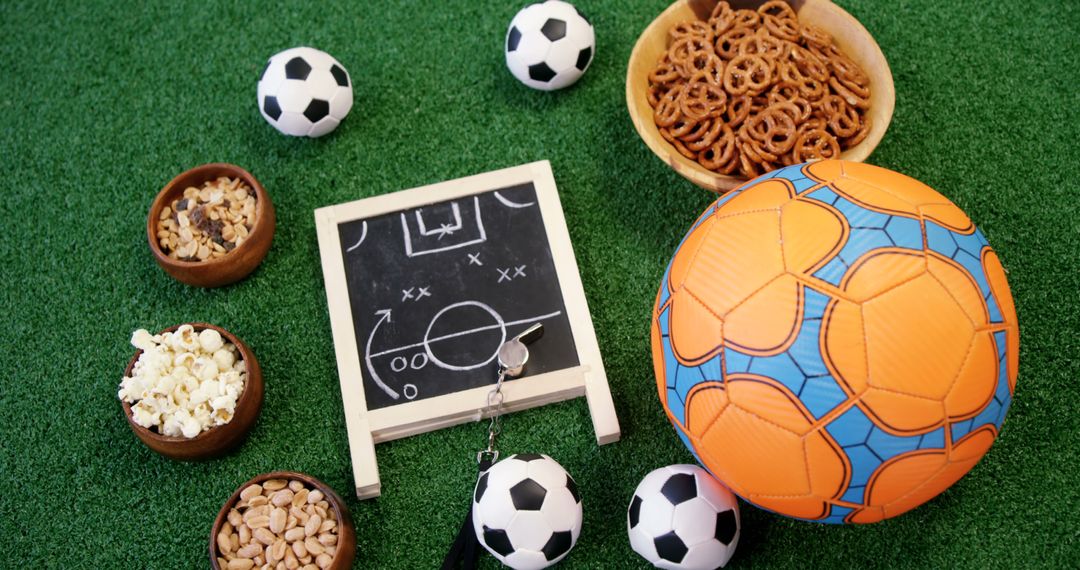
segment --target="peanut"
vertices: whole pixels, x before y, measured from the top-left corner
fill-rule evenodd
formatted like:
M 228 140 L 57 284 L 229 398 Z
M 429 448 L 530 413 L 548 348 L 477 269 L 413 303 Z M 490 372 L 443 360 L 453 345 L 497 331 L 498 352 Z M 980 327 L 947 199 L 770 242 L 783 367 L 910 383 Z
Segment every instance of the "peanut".
M 293 491 L 287 489 L 283 489 L 271 495 L 270 502 L 274 505 L 279 507 L 291 505 L 293 498 Z
M 273 533 L 278 534 L 282 533 L 285 528 L 287 521 L 287 514 L 285 510 L 279 507 L 276 507 L 271 511 L 269 528 Z
M 239 549 L 236 554 L 238 558 L 253 558 L 263 551 L 260 545 L 256 543 L 251 543 Z
M 228 562 L 227 567 L 228 570 L 249 570 L 254 567 L 254 560 L 247 558 L 234 558 Z
M 304 489 L 303 483 L 299 481 L 295 480 L 290 480 L 288 486 L 294 493 Z
M 311 504 L 316 504 L 324 498 L 324 495 L 321 491 L 316 489 L 316 490 L 310 492 L 307 496 L 307 502 Z
M 316 564 L 319 568 L 324 570 L 329 567 L 333 559 L 329 554 L 323 553 L 317 556 L 316 560 Z
M 322 517 L 316 514 L 309 519 L 304 528 L 305 536 L 310 537 L 317 533 L 320 528 L 322 521 Z
M 304 528 L 297 527 L 289 530 L 285 532 L 284 536 L 285 540 L 291 543 L 300 540 L 304 539 L 306 535 Z
M 286 480 L 278 479 L 272 479 L 267 481 L 263 485 L 265 490 L 270 491 L 276 491 L 285 488 L 287 484 Z
M 316 556 L 323 553 L 324 551 L 323 545 L 313 536 L 309 536 L 304 540 L 304 545 L 307 551 L 311 554 Z
M 302 558 L 308 554 L 305 544 L 301 541 L 298 541 L 291 544 L 292 551 L 295 553 L 298 558 Z
M 272 545 L 276 538 L 275 533 L 266 528 L 258 528 L 253 533 L 253 537 L 259 542 L 266 546 Z

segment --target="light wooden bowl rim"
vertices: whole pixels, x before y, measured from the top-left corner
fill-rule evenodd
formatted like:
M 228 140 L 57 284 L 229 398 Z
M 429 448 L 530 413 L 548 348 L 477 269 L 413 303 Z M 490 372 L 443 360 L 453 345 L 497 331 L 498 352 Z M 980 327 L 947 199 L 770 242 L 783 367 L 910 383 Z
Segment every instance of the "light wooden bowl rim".
M 691 4 L 718 3 L 707 0 L 677 0 L 656 17 L 641 34 L 635 44 L 628 62 L 625 88 L 627 108 L 636 131 L 651 151 L 679 174 L 702 188 L 721 193 L 745 183 L 746 179 L 716 173 L 683 156 L 661 136 L 652 118 L 651 109 L 646 100 L 648 73 L 654 66 L 654 61 L 642 61 L 643 53 L 657 36 L 666 39 L 670 21 L 681 21 L 686 18 L 675 19 L 676 14 L 686 11 L 693 13 Z M 829 0 L 803 0 L 794 2 L 787 0 L 799 13 L 810 4 L 832 13 L 845 25 L 847 35 L 861 35 L 865 45 L 870 47 L 869 59 L 881 70 L 872 86 L 872 110 L 875 120 L 867 137 L 857 145 L 841 153 L 839 159 L 861 162 L 868 158 L 884 136 L 891 121 L 895 105 L 895 87 L 888 63 L 877 42 L 861 23 L 842 8 Z M 859 61 L 852 51 L 841 45 L 841 49 L 870 73 L 865 61 Z M 834 28 L 826 28 L 838 43 L 845 43 Z M 647 108 L 648 113 L 638 111 Z
M 251 388 L 254 383 L 262 384 L 261 370 L 251 349 L 237 337 L 222 327 L 207 323 L 195 322 L 176 324 L 157 333 L 174 332 L 185 324 L 190 324 L 198 333 L 207 328 L 215 330 L 227 340 L 237 346 L 241 359 L 247 362 L 247 372 L 243 390 L 238 398 L 233 420 L 220 426 L 214 426 L 203 431 L 192 439 L 181 436 L 167 436 L 140 425 L 134 421 L 131 406 L 128 402 L 121 400 L 122 407 L 127 421 L 133 430 L 152 440 L 175 447 L 196 447 L 204 442 L 219 430 L 237 429 L 233 422 L 240 413 L 241 408 L 245 409 L 252 406 L 261 407 L 261 399 L 257 394 L 263 391 Z M 125 369 L 124 376 L 128 377 L 144 350 L 138 348 Z M 221 450 L 209 449 L 203 455 L 212 454 Z M 254 424 L 253 420 L 244 432 L 250 431 Z
M 307 485 L 322 492 L 336 514 L 338 522 L 338 549 L 335 553 L 330 568 L 335 569 L 350 567 L 355 557 L 356 542 L 355 529 L 350 513 L 341 496 L 331 487 L 313 476 L 300 472 L 283 470 L 259 474 L 240 485 L 222 506 L 211 528 L 209 540 L 209 554 L 212 570 L 223 570 L 216 560 L 218 555 L 216 539 L 217 535 L 227 518 L 229 510 L 236 505 L 243 490 L 251 485 L 273 479 L 294 479 L 302 481 Z M 348 544 L 347 552 L 342 553 L 341 546 L 344 542 Z
M 207 163 L 189 169 L 173 177 L 159 192 L 152 203 L 147 220 L 147 236 L 150 247 L 158 263 L 178 268 L 189 269 L 198 268 L 209 272 L 218 267 L 225 267 L 241 259 L 241 252 L 257 247 L 256 232 L 273 232 L 274 228 L 268 216 L 268 208 L 272 207 L 268 194 L 263 186 L 250 172 L 239 166 L 228 163 Z M 156 235 L 156 226 L 161 212 L 177 194 L 182 194 L 185 188 L 180 187 L 180 181 L 189 176 L 199 181 L 192 185 L 201 184 L 219 176 L 221 170 L 229 172 L 232 177 L 240 178 L 254 190 L 256 197 L 256 223 L 243 243 L 221 257 L 208 259 L 204 261 L 185 261 L 169 257 L 161 248 Z M 260 264 L 255 263 L 248 273 Z

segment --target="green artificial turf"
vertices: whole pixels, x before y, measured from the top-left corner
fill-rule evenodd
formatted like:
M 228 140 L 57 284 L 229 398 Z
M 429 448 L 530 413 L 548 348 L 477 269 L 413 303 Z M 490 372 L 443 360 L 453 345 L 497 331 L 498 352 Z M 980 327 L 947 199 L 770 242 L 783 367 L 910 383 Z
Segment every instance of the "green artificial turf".
M 585 500 L 584 532 L 564 568 L 625 568 L 645 565 L 627 545 L 624 509 L 639 478 L 660 465 L 692 461 L 662 413 L 655 391 L 648 336 L 650 310 L 665 263 L 690 223 L 713 198 L 664 167 L 639 140 L 627 115 L 622 88 L 626 63 L 636 37 L 667 1 L 579 0 L 595 24 L 598 43 L 595 63 L 579 85 L 560 93 L 531 92 L 512 79 L 503 63 L 502 40 L 519 3 L 490 0 L 381 3 L 338 0 L 267 5 L 245 2 L 17 2 L 0 2 L 0 344 L 0 567 L 205 568 L 208 530 L 220 505 L 241 482 L 261 472 L 286 468 L 310 473 L 347 495 L 353 481 L 312 213 L 315 208 L 541 159 L 551 159 L 623 429 L 623 442 L 597 448 L 584 399 L 508 416 L 501 448 L 551 454 L 575 476 Z M 1073 2 L 972 2 L 840 0 L 876 36 L 893 69 L 896 89 L 896 116 L 870 162 L 911 174 L 943 192 L 968 212 L 1001 255 L 1016 299 L 1022 332 L 1020 376 L 1015 400 L 999 440 L 982 462 L 942 496 L 900 518 L 869 526 L 836 527 L 797 522 L 743 505 L 743 535 L 731 567 L 1074 567 L 1080 557 L 1080 438 L 1078 153 L 1080 4 Z M 122 417 L 115 394 L 135 328 L 157 329 L 193 319 L 218 323 L 245 339 L 261 360 L 266 380 L 265 406 L 248 442 L 225 459 L 191 464 L 165 460 L 137 442 Z M 216 290 L 194 290 L 171 279 L 156 266 L 145 243 L 145 213 L 158 188 L 183 169 L 215 160 L 236 163 L 254 172 L 271 194 L 279 217 L 273 246 L 261 268 L 240 284 Z M 440 561 L 465 512 L 484 426 L 471 424 L 377 446 L 385 494 L 375 501 L 348 500 L 358 531 L 357 568 L 431 568 Z M 265 123 L 255 108 L 256 79 L 268 55 L 301 43 L 329 51 L 348 67 L 355 83 L 355 106 L 338 131 L 320 141 L 285 138 Z

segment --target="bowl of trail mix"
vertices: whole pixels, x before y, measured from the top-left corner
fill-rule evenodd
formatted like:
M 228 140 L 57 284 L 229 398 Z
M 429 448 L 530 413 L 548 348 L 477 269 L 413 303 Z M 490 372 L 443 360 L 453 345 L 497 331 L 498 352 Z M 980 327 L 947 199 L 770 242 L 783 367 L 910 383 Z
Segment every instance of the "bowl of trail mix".
M 175 177 L 159 193 L 152 204 L 147 221 L 148 242 L 157 262 L 167 273 L 181 282 L 197 287 L 216 287 L 231 284 L 249 275 L 264 259 L 271 244 L 275 227 L 275 215 L 273 206 L 263 186 L 246 170 L 231 164 L 215 163 L 195 167 Z

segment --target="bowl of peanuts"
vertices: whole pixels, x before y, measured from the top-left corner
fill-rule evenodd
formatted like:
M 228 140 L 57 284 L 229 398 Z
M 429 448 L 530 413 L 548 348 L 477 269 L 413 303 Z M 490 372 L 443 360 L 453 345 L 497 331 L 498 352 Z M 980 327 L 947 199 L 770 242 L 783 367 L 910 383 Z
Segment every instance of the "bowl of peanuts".
M 254 568 L 268 568 L 338 570 L 352 567 L 356 546 L 355 529 L 344 501 L 326 484 L 306 474 L 287 471 L 279 471 L 256 476 L 239 487 L 222 507 L 212 527 L 209 548 L 211 567 L 215 570 L 246 570 Z
M 141 329 L 133 333 L 132 344 L 138 348 L 125 370 L 118 394 L 124 414 L 134 434 L 149 448 L 169 458 L 186 461 L 208 459 L 223 455 L 243 443 L 256 421 L 263 403 L 264 385 L 260 366 L 250 348 L 241 340 L 223 328 L 208 323 L 187 323 L 167 328 L 154 336 Z
M 873 37 L 856 19 L 830 0 L 678 0 L 663 12 L 641 34 L 630 56 L 626 82 L 627 105 L 634 127 L 650 149 L 678 173 L 702 188 L 722 193 L 764 173 L 798 163 L 830 157 L 862 162 L 870 155 L 889 127 L 895 104 L 894 84 L 888 63 Z
M 157 263 L 171 276 L 182 282 L 193 286 L 210 288 L 231 284 L 249 275 L 264 259 L 270 247 L 275 229 L 275 212 L 267 192 L 254 176 L 242 168 L 227 163 L 213 163 L 195 167 L 173 178 L 158 194 L 151 206 L 147 221 L 148 241 Z

